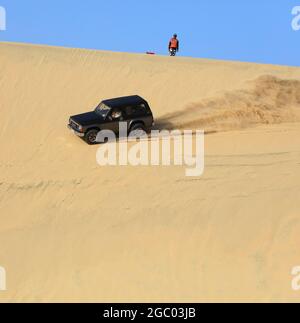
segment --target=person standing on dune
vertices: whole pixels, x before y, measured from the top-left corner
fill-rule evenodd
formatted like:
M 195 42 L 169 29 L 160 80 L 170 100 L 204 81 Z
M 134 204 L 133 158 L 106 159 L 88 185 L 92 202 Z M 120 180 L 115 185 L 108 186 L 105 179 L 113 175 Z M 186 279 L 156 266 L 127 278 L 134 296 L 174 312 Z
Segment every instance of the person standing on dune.
M 176 54 L 179 50 L 179 41 L 177 37 L 177 34 L 174 34 L 169 43 L 169 48 L 170 56 L 176 56 Z

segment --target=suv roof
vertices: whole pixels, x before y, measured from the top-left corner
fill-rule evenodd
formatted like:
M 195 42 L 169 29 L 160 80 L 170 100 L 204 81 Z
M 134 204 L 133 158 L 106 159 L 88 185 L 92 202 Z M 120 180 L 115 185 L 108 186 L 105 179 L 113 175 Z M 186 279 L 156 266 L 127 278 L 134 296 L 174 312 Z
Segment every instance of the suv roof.
M 146 101 L 144 99 L 137 95 L 133 95 L 133 96 L 120 97 L 118 98 L 105 100 L 101 101 L 106 105 L 112 108 L 117 108 L 117 107 L 121 108 L 130 105 L 137 105 L 142 103 L 146 103 Z

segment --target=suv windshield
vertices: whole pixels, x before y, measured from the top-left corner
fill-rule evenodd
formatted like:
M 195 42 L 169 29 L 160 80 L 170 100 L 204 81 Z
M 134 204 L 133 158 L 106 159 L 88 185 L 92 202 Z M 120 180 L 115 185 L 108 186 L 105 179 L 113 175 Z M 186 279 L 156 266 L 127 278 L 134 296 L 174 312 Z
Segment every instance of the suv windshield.
M 104 118 L 107 116 L 111 109 L 111 108 L 107 106 L 103 103 L 100 103 L 98 107 L 95 110 L 96 113 Z

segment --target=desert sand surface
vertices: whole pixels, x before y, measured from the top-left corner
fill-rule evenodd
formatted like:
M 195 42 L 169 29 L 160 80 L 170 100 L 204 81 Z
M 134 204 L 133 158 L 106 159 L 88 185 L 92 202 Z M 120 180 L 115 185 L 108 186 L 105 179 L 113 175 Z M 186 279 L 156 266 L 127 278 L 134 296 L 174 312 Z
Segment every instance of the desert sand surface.
M 0 301 L 100 301 L 200 302 L 205 301 L 299 301 L 300 293 L 291 289 L 291 269 L 300 263 L 300 68 L 185 58 L 176 58 L 6 43 L 0 43 L 0 259 L 0 265 L 7 270 L 7 290 L 0 292 Z M 66 129 L 69 115 L 90 111 L 103 99 L 138 93 L 150 102 L 159 128 L 205 129 L 205 171 L 201 177 L 186 178 L 183 167 L 100 167 L 96 162 L 97 146 L 89 146 Z

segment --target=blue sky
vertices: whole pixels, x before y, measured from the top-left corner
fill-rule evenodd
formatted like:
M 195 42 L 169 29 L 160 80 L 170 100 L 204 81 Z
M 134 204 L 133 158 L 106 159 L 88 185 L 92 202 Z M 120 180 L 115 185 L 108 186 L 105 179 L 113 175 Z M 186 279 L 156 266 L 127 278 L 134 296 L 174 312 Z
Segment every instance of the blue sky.
M 61 0 L 0 0 L 0 6 L 5 7 L 7 14 L 7 31 L 0 31 L 0 41 L 13 41 L 75 47 L 142 53 L 151 50 L 159 54 L 166 55 L 168 42 L 174 32 L 178 33 L 181 43 L 181 56 L 187 56 L 268 63 L 300 66 L 300 29 L 297 33 L 291 27 L 292 16 L 291 12 L 293 7 L 300 4 L 300 0 L 166 0 L 85 0 L 81 1 Z

